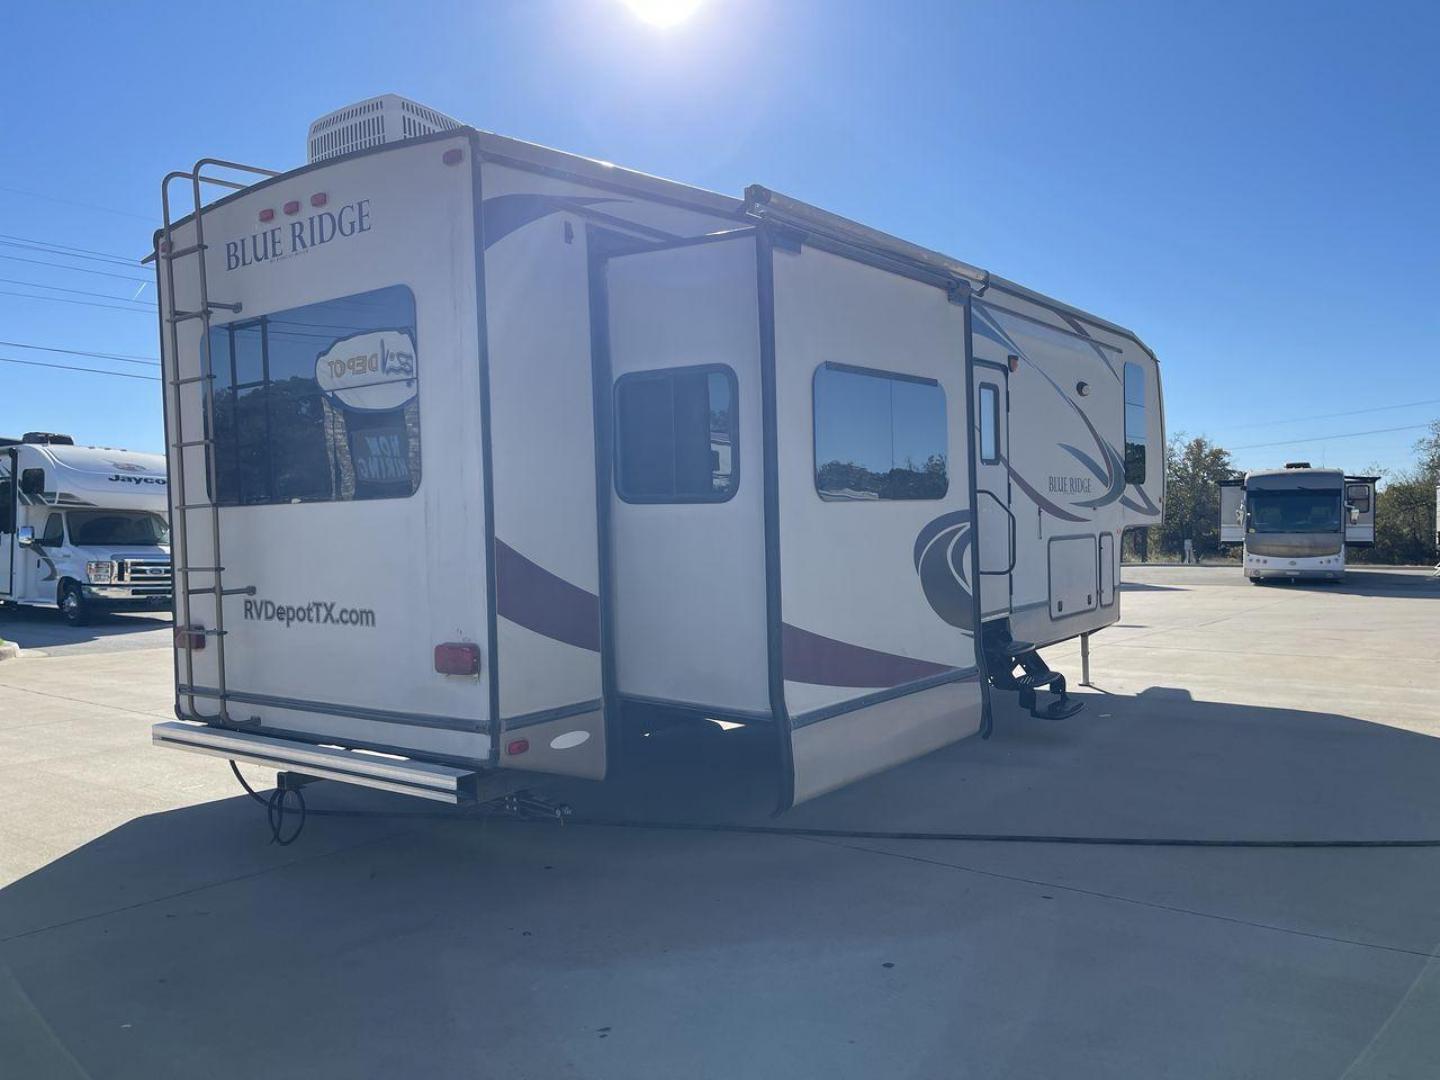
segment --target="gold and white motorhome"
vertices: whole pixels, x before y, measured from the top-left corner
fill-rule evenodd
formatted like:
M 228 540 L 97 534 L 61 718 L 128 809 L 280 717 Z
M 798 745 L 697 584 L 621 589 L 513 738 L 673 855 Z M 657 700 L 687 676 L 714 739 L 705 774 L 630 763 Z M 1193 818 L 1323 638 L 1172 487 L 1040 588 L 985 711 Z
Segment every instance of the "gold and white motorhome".
M 156 233 L 177 576 L 177 721 L 156 728 L 157 743 L 446 800 L 470 798 L 513 770 L 601 778 L 613 767 L 621 728 L 665 715 L 764 725 L 775 732 L 787 806 L 985 729 L 993 690 L 1016 689 L 1037 714 L 1059 718 L 1079 708 L 1036 650 L 1116 622 L 1122 531 L 1160 520 L 1164 434 L 1158 363 L 1131 332 L 976 268 L 755 186 L 736 199 L 463 127 L 355 127 L 356 150 L 323 121 L 323 159 L 282 175 L 208 159 L 166 181 L 188 204 Z M 392 99 L 345 121 L 400 114 Z
M 1346 546 L 1371 547 L 1375 541 L 1376 476 L 1346 476 L 1342 470 L 1311 468 L 1308 462 L 1293 462 L 1281 469 L 1259 470 L 1221 482 L 1221 542 L 1243 544 L 1242 560 L 1246 578 L 1256 585 L 1277 579 L 1338 580 L 1344 576 Z

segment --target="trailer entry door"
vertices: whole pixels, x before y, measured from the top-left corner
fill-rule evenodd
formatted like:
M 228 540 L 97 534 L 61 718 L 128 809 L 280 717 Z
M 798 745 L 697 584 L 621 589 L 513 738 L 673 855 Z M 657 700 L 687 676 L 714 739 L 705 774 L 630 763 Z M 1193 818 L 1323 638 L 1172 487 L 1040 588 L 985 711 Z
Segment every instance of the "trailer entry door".
M 1007 381 L 1008 371 L 1002 366 L 980 361 L 975 365 L 974 442 L 977 496 L 977 534 L 982 613 L 983 618 L 1003 616 L 1010 611 L 1012 574 L 1015 562 L 1015 521 L 1010 508 L 1010 483 L 1005 462 L 1009 456 L 1008 434 L 1009 400 Z

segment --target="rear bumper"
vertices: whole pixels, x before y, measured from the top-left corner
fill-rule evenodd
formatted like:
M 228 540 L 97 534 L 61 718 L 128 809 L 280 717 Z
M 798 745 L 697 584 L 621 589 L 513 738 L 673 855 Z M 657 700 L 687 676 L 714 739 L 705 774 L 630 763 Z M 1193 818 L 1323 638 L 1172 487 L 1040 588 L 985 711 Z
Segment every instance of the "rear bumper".
M 434 763 L 327 746 L 187 722 L 169 721 L 152 726 L 152 742 L 157 746 L 173 748 L 351 784 L 453 804 L 475 801 L 478 775 L 475 771 Z

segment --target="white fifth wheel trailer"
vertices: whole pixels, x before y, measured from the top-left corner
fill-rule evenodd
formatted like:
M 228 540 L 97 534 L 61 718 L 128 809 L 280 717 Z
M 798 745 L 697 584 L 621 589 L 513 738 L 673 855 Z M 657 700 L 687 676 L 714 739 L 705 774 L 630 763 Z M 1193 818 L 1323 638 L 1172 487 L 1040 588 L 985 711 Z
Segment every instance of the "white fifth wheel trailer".
M 994 688 L 1015 689 L 1038 715 L 1061 717 L 1079 708 L 1036 650 L 1116 621 L 1121 533 L 1161 517 L 1164 433 L 1158 363 L 1133 333 L 976 268 L 755 186 L 735 199 L 465 127 L 335 155 L 282 175 L 210 159 L 166 179 L 166 222 L 156 236 L 177 574 L 177 721 L 156 728 L 157 743 L 441 799 L 471 798 L 511 770 L 602 778 L 617 758 L 620 728 L 666 714 L 773 728 L 783 773 L 782 808 L 985 729 Z M 233 190 L 198 210 L 213 183 Z M 171 212 L 177 183 L 187 207 Z
M 55 607 L 67 622 L 79 625 L 103 611 L 169 608 L 172 597 L 165 460 L 161 455 L 78 445 L 67 435 L 31 431 L 20 438 L 0 438 L 0 601 L 26 606 Z
M 1246 578 L 1255 584 L 1300 578 L 1338 580 L 1344 576 L 1346 546 L 1371 547 L 1375 540 L 1376 476 L 1346 476 L 1342 470 L 1311 468 L 1308 462 L 1293 462 L 1281 469 L 1253 471 L 1221 483 L 1221 542 L 1243 544 L 1242 561 Z

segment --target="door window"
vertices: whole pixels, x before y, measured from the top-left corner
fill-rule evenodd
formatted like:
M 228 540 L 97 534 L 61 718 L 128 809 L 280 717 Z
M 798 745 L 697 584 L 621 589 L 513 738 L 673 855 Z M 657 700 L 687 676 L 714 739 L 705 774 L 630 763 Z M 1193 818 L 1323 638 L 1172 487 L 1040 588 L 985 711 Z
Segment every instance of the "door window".
M 40 538 L 43 545 L 57 547 L 63 545 L 63 537 L 64 521 L 62 513 L 53 512 L 47 516 L 46 523 Z
M 997 385 L 982 383 L 979 387 L 979 417 L 980 459 L 982 464 L 996 464 L 999 460 L 998 435 L 999 431 L 999 394 Z

